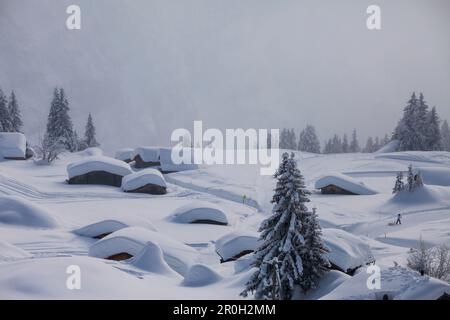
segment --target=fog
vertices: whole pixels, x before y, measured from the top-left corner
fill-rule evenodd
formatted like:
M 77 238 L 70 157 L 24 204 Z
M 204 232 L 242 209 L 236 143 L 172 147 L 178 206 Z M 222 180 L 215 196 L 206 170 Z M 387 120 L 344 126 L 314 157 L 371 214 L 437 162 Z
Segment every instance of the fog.
M 192 128 L 193 120 L 203 120 L 204 127 L 227 128 L 303 128 L 307 123 L 316 126 L 321 142 L 333 134 L 350 133 L 356 127 L 362 141 L 369 135 L 382 135 L 392 132 L 412 91 L 423 92 L 429 105 L 436 106 L 440 115 L 450 120 L 450 0 L 349 1 L 255 0 L 76 0 L 0 0 L 0 87 L 7 93 L 14 88 L 21 105 L 26 134 L 35 142 L 44 131 L 52 93 L 54 86 L 63 86 L 69 98 L 72 118 L 80 136 L 89 112 L 93 114 L 99 140 L 109 153 L 120 147 L 143 145 L 169 145 L 171 131 L 177 128 Z M 81 6 L 82 30 L 68 30 L 65 25 L 67 6 L 75 3 Z M 366 28 L 366 8 L 374 3 L 381 7 L 382 30 L 371 31 Z

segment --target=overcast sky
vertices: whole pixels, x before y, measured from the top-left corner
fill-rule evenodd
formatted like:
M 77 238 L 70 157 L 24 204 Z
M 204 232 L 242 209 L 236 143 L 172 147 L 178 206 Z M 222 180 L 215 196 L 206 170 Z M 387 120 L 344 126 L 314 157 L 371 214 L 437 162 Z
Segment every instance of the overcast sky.
M 172 129 L 183 127 L 191 129 L 193 120 L 203 120 L 206 127 L 229 128 L 273 128 L 290 127 L 301 129 L 308 123 L 315 125 L 322 141 L 335 133 L 350 133 L 355 127 L 363 140 L 369 135 L 383 135 L 392 131 L 412 91 L 423 91 L 430 106 L 436 106 L 441 116 L 450 120 L 450 0 L 397 0 L 381 1 L 291 0 L 77 0 L 0 0 L 0 86 L 5 92 L 15 89 L 21 103 L 27 134 L 34 138 L 43 133 L 54 86 L 63 86 L 68 94 L 76 127 L 82 133 L 88 111 L 92 113 L 97 126 L 98 138 L 109 152 L 120 147 L 157 144 L 168 145 Z M 65 28 L 66 6 L 77 3 L 82 7 L 82 31 L 70 31 Z M 366 27 L 366 9 L 371 4 L 380 5 L 382 12 L 382 30 L 370 32 Z

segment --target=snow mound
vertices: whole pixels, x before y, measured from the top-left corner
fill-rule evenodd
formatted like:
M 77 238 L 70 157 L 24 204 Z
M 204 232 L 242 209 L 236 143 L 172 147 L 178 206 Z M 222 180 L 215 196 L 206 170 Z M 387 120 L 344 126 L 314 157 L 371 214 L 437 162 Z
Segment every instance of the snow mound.
M 434 186 L 424 185 L 421 187 L 417 188 L 410 192 L 405 190 L 396 194 L 387 202 L 387 206 L 390 207 L 393 205 L 399 209 L 421 205 L 432 204 L 436 206 L 441 205 L 448 205 L 448 200 L 450 196 L 450 190 L 447 188 L 439 186 Z
M 149 240 L 143 248 L 135 257 L 131 258 L 130 263 L 136 267 L 143 270 L 161 275 L 165 275 L 180 276 L 172 270 L 163 257 L 163 253 L 160 247 L 156 244 L 150 241 Z
M 176 209 L 170 217 L 174 222 L 181 223 L 201 223 L 212 224 L 227 225 L 228 223 L 227 215 L 220 209 L 210 204 L 206 203 L 197 202 L 193 202 Z
M 69 179 L 78 176 L 91 172 L 98 171 L 103 171 L 107 172 L 121 176 L 125 176 L 132 173 L 131 167 L 126 163 L 122 161 L 115 159 L 107 157 L 101 156 L 93 156 L 78 161 L 70 164 L 67 166 L 67 170 Z
M 253 261 L 254 263 L 254 256 L 250 254 L 241 257 L 236 260 L 234 264 L 234 270 L 235 274 L 243 272 L 249 270 L 252 266 Z
M 326 246 L 330 251 L 330 252 L 326 254 L 327 259 L 336 267 L 345 272 L 350 272 L 362 266 L 375 261 L 375 260 L 369 246 L 358 237 L 351 234 L 343 230 L 330 228 L 322 228 L 324 242 Z
M 20 225 L 29 227 L 42 228 L 52 228 L 57 226 L 56 222 L 46 211 L 34 204 L 24 199 L 13 196 L 0 196 L 0 224 Z
M 450 168 L 442 167 L 420 167 L 415 170 L 420 172 L 424 183 L 430 185 L 450 186 Z
M 128 160 L 130 160 L 134 159 L 135 155 L 135 150 L 131 148 L 125 148 L 118 150 L 115 154 L 115 159 L 123 161 Z
M 119 220 L 109 219 L 93 223 L 78 229 L 74 230 L 74 233 L 81 236 L 95 238 L 102 238 L 116 231 L 129 227 L 133 226 L 137 226 L 156 231 L 152 224 L 144 220 L 127 217 L 124 217 Z
M 0 262 L 3 261 L 7 261 L 20 259 L 29 258 L 31 257 L 31 254 L 20 248 L 9 243 L 4 241 L 0 241 Z
M 140 147 L 135 150 L 135 155 L 139 155 L 144 162 L 159 162 L 160 160 L 160 148 L 156 147 Z
M 192 287 L 199 287 L 209 285 L 218 282 L 223 278 L 219 274 L 207 266 L 202 264 L 195 264 L 188 270 L 186 275 L 181 285 Z
M 294 300 L 316 300 L 330 293 L 344 282 L 352 277 L 345 273 L 335 270 L 330 270 L 324 274 L 322 278 L 320 278 L 317 284 L 317 288 L 312 289 L 305 295 L 301 292 L 296 292 L 293 297 Z
M 97 156 L 103 156 L 103 152 L 100 148 L 96 147 L 91 147 L 79 152 L 78 153 L 78 154 L 84 157 Z
M 257 233 L 248 232 L 240 231 L 236 231 L 225 235 L 216 241 L 215 245 L 215 249 L 217 253 L 221 258 L 222 262 L 226 262 L 228 261 L 235 260 L 241 256 L 252 252 L 258 247 L 259 241 L 259 237 Z
M 139 227 L 128 227 L 115 232 L 98 241 L 91 246 L 89 250 L 89 256 L 101 258 L 107 258 L 122 253 L 127 253 L 132 256 L 138 255 L 149 241 L 158 245 L 162 249 L 164 258 L 170 267 L 179 273 L 184 275 L 189 267 L 194 264 L 198 256 L 197 251 L 186 245 L 156 232 Z
M 434 300 L 446 293 L 450 293 L 450 285 L 442 281 L 426 276 L 422 276 L 417 272 L 407 268 L 399 266 L 387 268 L 381 268 L 381 289 L 368 289 L 367 284 L 368 276 L 373 273 L 368 273 L 364 270 L 353 277 L 345 281 L 334 290 L 320 299 L 326 300 L 381 300 L 385 294 L 392 300 Z
M 26 154 L 26 137 L 22 133 L 2 132 L 0 134 L 0 157 L 7 158 L 20 158 L 24 159 Z
M 147 169 L 133 173 L 124 177 L 122 181 L 122 190 L 126 191 L 130 191 L 138 189 L 147 185 L 154 185 L 166 188 L 166 182 L 162 174 L 156 169 L 149 168 Z
M 413 162 L 436 163 L 450 164 L 450 153 L 443 151 L 406 151 L 404 152 L 397 152 L 381 154 L 375 156 L 375 159 L 387 159 L 407 161 L 409 163 Z
M 348 191 L 355 194 L 362 195 L 372 195 L 377 193 L 377 192 L 367 187 L 362 183 L 349 176 L 339 173 L 335 173 L 337 174 L 327 175 L 320 178 L 315 182 L 315 188 L 320 189 L 330 185 L 334 185 L 340 188 Z
M 191 152 L 190 163 L 175 164 L 172 160 L 172 148 L 160 148 L 160 154 L 161 170 L 164 172 L 175 172 L 198 169 L 198 165 L 194 164 L 193 153 L 194 155 L 193 149 L 184 148 L 180 150 L 180 158 L 184 152 Z
M 377 154 L 384 153 L 390 153 L 395 152 L 398 150 L 400 142 L 399 140 L 392 140 L 382 147 L 375 152 L 373 152 Z

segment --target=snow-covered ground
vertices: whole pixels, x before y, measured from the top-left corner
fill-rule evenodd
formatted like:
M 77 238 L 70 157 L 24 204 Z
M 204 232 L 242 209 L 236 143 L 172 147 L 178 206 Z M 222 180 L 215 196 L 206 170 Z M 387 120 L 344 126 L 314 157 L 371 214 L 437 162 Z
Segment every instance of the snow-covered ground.
M 255 234 L 261 221 L 270 214 L 272 190 L 276 182 L 269 176 L 260 176 L 258 166 L 202 166 L 198 169 L 163 175 L 167 184 L 167 195 L 157 195 L 123 193 L 120 188 L 96 185 L 67 185 L 67 164 L 98 156 L 99 151 L 64 155 L 51 166 L 39 166 L 31 161 L 0 161 L 0 299 L 22 298 L 91 299 L 111 298 L 158 299 L 237 299 L 251 273 L 248 256 L 244 256 L 235 261 L 220 263 L 220 257 L 216 251 L 216 241 L 231 234 Z M 450 166 L 450 152 L 403 152 L 393 153 L 322 155 L 297 153 L 298 165 L 305 177 L 307 185 L 313 191 L 309 208 L 316 207 L 322 228 L 342 229 L 352 234 L 368 247 L 382 270 L 382 278 L 390 283 L 386 290 L 397 298 L 433 298 L 422 294 L 430 286 L 439 290 L 446 285 L 427 278 L 422 280 L 405 269 L 393 269 L 395 263 L 405 267 L 408 250 L 421 238 L 428 244 L 450 243 L 450 187 L 443 175 L 447 174 Z M 364 269 L 352 278 L 335 270 L 324 278 L 319 287 L 306 298 L 340 299 L 378 297 L 376 292 L 368 292 L 362 279 L 366 275 Z M 314 188 L 317 178 L 332 174 L 343 174 L 377 192 L 370 195 L 323 195 Z M 218 208 L 226 214 L 227 225 L 179 223 L 173 216 L 181 208 L 191 207 L 197 203 L 199 207 Z M 391 195 L 397 171 L 406 171 L 409 164 L 424 171 L 425 187 L 410 194 Z M 66 288 L 67 268 L 74 264 L 81 268 L 82 290 L 70 290 Z M 105 260 L 101 257 L 134 249 L 134 258 L 123 261 Z M 391 280 L 395 275 L 413 280 L 395 285 Z M 403 217 L 402 225 L 391 226 L 399 212 Z M 340 232 L 328 232 L 327 237 L 332 237 Z M 99 235 L 107 235 L 102 239 L 92 238 Z M 405 294 L 413 287 L 413 294 Z

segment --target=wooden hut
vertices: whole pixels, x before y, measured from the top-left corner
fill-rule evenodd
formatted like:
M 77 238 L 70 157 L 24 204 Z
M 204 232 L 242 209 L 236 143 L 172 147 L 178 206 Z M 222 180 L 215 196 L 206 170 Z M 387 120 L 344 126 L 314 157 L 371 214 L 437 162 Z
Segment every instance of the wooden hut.
M 135 161 L 134 166 L 136 168 L 141 168 L 158 167 L 161 165 L 160 158 L 160 152 L 159 148 L 155 147 L 140 147 L 135 150 L 134 163 Z

